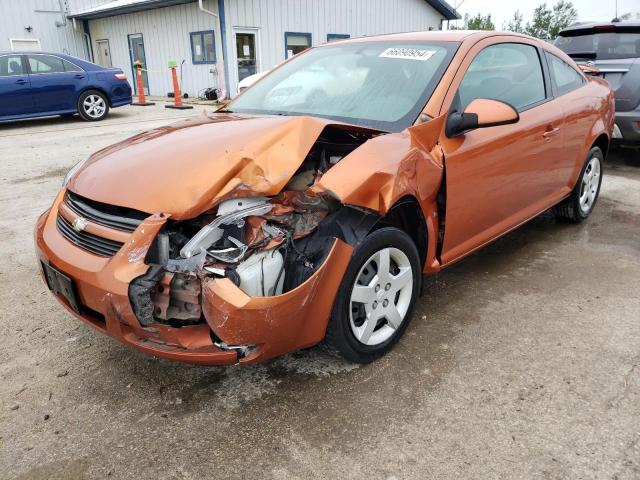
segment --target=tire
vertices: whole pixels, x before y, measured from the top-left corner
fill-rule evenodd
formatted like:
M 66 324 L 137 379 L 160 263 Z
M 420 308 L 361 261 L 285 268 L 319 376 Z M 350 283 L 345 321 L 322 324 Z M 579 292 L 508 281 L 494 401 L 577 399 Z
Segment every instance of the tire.
M 79 98 L 77 106 L 79 115 L 86 121 L 99 121 L 105 118 L 109 111 L 109 104 L 108 100 L 104 94 L 95 90 L 89 90 L 82 93 Z
M 599 196 L 600 188 L 602 180 L 604 156 L 602 150 L 598 147 L 593 147 L 588 154 L 579 175 L 576 184 L 569 197 L 564 200 L 555 207 L 555 215 L 559 219 L 574 223 L 579 223 L 586 219 L 591 214 Z
M 335 300 L 325 339 L 325 343 L 328 348 L 348 361 L 359 363 L 368 363 L 380 357 L 390 350 L 403 334 L 411 318 L 415 304 L 420 292 L 421 268 L 417 248 L 411 239 L 405 232 L 393 227 L 384 227 L 369 234 L 357 248 L 345 273 L 342 283 Z M 391 267 L 385 268 L 385 263 Z

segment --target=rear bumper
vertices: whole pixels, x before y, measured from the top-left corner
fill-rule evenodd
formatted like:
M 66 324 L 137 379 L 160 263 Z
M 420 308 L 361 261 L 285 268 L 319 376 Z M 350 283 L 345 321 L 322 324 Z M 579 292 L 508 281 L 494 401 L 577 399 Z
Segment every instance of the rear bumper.
M 615 123 L 619 130 L 621 138 L 613 138 L 617 143 L 630 144 L 640 144 L 640 111 L 634 110 L 635 111 L 616 112 L 615 119 Z
M 113 108 L 125 105 L 128 105 L 132 103 L 132 90 L 128 82 L 122 82 L 122 84 L 118 84 L 111 89 L 110 95 L 110 99 L 111 107 Z
M 64 273 L 74 282 L 77 291 L 79 311 L 74 310 L 63 296 L 55 296 L 70 313 L 91 326 L 123 343 L 155 356 L 189 363 L 209 365 L 259 362 L 301 348 L 319 343 L 323 339 L 334 299 L 351 256 L 352 247 L 337 240 L 325 261 L 308 280 L 290 292 L 274 297 L 249 297 L 228 280 L 205 278 L 202 282 L 202 301 L 206 324 L 175 328 L 159 323 L 143 326 L 139 322 L 129 301 L 129 285 L 132 280 L 145 274 L 149 267 L 143 262 L 147 251 L 167 217 L 150 216 L 136 230 L 113 257 L 100 257 L 77 247 L 58 232 L 55 221 L 65 192 L 61 191 L 50 210 L 41 215 L 35 228 L 35 243 L 39 260 Z M 212 332 L 232 349 L 222 348 L 214 343 Z M 233 347 L 247 347 L 248 354 L 241 358 Z
M 112 101 L 111 103 L 111 107 L 114 108 L 126 105 L 130 105 L 132 103 L 132 99 L 129 95 L 129 97 Z

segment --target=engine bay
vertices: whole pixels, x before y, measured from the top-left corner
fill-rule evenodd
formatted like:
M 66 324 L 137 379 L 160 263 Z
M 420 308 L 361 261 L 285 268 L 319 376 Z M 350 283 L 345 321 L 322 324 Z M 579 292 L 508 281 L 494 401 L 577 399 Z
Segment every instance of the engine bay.
M 309 278 L 326 257 L 332 244 L 333 228 L 318 228 L 327 217 L 335 216 L 343 206 L 334 198 L 327 194 L 318 194 L 310 188 L 334 165 L 365 142 L 375 136 L 375 132 L 330 125 L 324 129 L 299 167 L 278 195 L 271 197 L 232 197 L 220 203 L 212 210 L 194 219 L 185 221 L 168 221 L 153 243 L 145 261 L 152 266 L 145 279 L 132 286 L 137 290 L 137 299 L 130 292 L 130 296 L 141 324 L 164 323 L 175 327 L 204 323 L 201 303 L 201 286 L 203 281 L 216 278 L 227 278 L 246 294 L 253 297 L 281 295 L 293 289 Z

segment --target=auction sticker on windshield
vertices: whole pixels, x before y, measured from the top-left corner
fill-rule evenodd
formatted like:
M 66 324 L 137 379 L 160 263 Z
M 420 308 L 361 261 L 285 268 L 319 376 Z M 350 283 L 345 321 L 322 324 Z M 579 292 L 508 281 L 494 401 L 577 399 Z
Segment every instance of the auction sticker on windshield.
M 410 48 L 392 48 L 387 49 L 380 54 L 379 57 L 388 58 L 395 58 L 417 60 L 422 61 L 426 61 L 430 59 L 436 52 L 432 50 L 426 50 Z

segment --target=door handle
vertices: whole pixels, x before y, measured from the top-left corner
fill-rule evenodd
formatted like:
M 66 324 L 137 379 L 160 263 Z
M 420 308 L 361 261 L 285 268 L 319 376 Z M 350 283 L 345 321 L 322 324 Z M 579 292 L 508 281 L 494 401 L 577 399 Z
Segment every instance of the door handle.
M 81 79 L 85 78 L 85 76 L 81 74 L 76 74 L 75 77 L 77 79 Z
M 27 80 L 23 79 L 19 79 L 14 83 L 22 85 L 27 83 Z
M 545 140 L 550 141 L 553 136 L 557 135 L 560 131 L 560 127 L 555 127 L 557 128 L 550 128 L 546 130 L 543 134 L 543 136 Z

